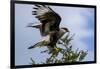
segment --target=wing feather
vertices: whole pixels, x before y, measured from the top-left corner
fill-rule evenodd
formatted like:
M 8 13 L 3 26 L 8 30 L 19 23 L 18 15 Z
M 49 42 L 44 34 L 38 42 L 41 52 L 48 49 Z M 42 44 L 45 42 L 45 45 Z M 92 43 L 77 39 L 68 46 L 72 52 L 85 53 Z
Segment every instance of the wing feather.
M 61 20 L 61 17 L 48 6 L 46 5 L 39 5 L 39 4 L 35 4 L 35 7 L 33 9 L 34 9 L 34 11 L 32 11 L 32 13 L 33 15 L 36 15 L 36 18 L 40 20 L 40 22 L 42 22 L 43 23 L 43 21 L 44 21 L 46 20 L 49 21 L 50 20 L 50 21 L 54 21 L 56 24 L 57 22 L 60 23 Z M 59 21 L 59 22 L 58 21 Z
M 35 4 L 35 5 L 34 9 L 33 7 L 34 11 L 32 11 L 32 14 L 36 16 L 35 17 L 40 21 L 41 24 L 42 22 L 42 35 L 44 36 L 48 34 L 49 34 L 50 31 L 59 30 L 59 27 L 61 19 L 60 15 L 59 15 L 55 12 L 47 5 L 43 5 Z

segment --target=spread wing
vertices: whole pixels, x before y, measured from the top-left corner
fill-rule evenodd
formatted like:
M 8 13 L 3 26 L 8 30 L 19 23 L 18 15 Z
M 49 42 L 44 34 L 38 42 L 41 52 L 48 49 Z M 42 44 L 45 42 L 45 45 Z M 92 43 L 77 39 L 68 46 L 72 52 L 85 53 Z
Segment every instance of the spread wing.
M 48 32 L 55 30 L 59 30 L 59 26 L 61 19 L 61 17 L 48 6 L 46 5 L 37 5 L 37 3 L 33 9 L 35 10 L 31 12 L 33 13 L 31 14 L 35 15 L 35 16 L 42 24 L 42 32 L 45 34 L 43 35 L 48 34 Z

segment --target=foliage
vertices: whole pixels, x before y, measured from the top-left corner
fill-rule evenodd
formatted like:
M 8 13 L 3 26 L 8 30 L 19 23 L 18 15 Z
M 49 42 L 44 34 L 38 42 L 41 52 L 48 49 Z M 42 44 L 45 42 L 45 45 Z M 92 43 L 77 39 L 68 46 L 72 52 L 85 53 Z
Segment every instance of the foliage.
M 63 38 L 59 39 L 59 40 L 56 45 L 53 49 L 48 47 L 48 50 L 42 51 L 41 50 L 41 55 L 43 53 L 47 53 L 51 56 L 47 58 L 46 57 L 46 61 L 40 63 L 42 64 L 46 64 L 59 63 L 65 63 L 78 62 L 76 61 L 80 62 L 86 57 L 87 53 L 87 51 L 79 50 L 81 51 L 77 50 L 79 49 L 73 50 L 72 46 L 73 47 L 71 44 L 72 39 L 73 41 L 73 36 L 69 37 L 71 36 L 68 34 Z M 36 64 L 34 60 L 31 58 L 32 64 Z M 61 56 L 61 58 L 58 58 L 58 56 Z

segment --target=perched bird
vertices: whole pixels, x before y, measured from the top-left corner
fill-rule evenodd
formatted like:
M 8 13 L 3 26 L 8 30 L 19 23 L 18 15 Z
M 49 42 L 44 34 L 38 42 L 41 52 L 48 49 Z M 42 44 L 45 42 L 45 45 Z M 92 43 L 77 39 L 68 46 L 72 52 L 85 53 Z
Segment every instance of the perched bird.
M 50 8 L 49 6 L 45 5 L 36 5 L 38 4 L 34 5 L 37 7 L 32 8 L 36 10 L 34 11 L 33 12 L 33 16 L 34 14 L 36 18 L 40 21 L 38 25 L 35 25 L 31 24 L 27 26 L 29 27 L 36 28 L 40 30 L 41 35 L 43 38 L 41 41 L 28 48 L 29 49 L 31 49 L 37 47 L 45 46 L 53 48 L 55 47 L 58 40 L 67 32 L 68 32 L 70 31 L 66 28 L 61 28 L 59 27 L 61 20 L 61 19 L 60 15 L 59 15 Z

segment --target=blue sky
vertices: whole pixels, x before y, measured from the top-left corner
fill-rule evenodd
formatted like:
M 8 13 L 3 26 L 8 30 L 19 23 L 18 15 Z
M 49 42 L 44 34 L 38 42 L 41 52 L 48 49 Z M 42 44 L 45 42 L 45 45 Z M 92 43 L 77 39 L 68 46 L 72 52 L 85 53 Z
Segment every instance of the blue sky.
M 74 39 L 71 43 L 73 46 L 73 50 L 77 49 L 78 47 L 79 49 L 80 50 L 86 50 L 84 51 L 88 50 L 88 54 L 84 60 L 85 61 L 93 61 L 94 59 L 94 40 L 93 42 L 94 38 L 94 8 L 87 8 L 71 7 L 67 7 L 53 6 L 49 6 L 62 17 L 62 21 L 61 22 L 60 27 L 66 27 L 70 30 L 70 34 L 75 34 Z M 46 54 L 41 54 L 39 53 L 47 48 L 45 47 L 40 49 L 38 48 L 29 50 L 28 48 L 27 50 L 27 48 L 35 43 L 38 43 L 36 42 L 40 41 L 41 37 L 39 31 L 36 29 L 25 27 L 30 23 L 37 23 L 38 21 L 32 14 L 32 12 L 34 5 L 20 4 L 15 4 L 15 64 L 18 65 L 31 65 L 28 63 L 31 63 L 30 59 L 31 57 L 36 60 L 37 63 L 41 63 L 40 62 L 45 60 L 45 56 L 46 57 L 50 56 Z

